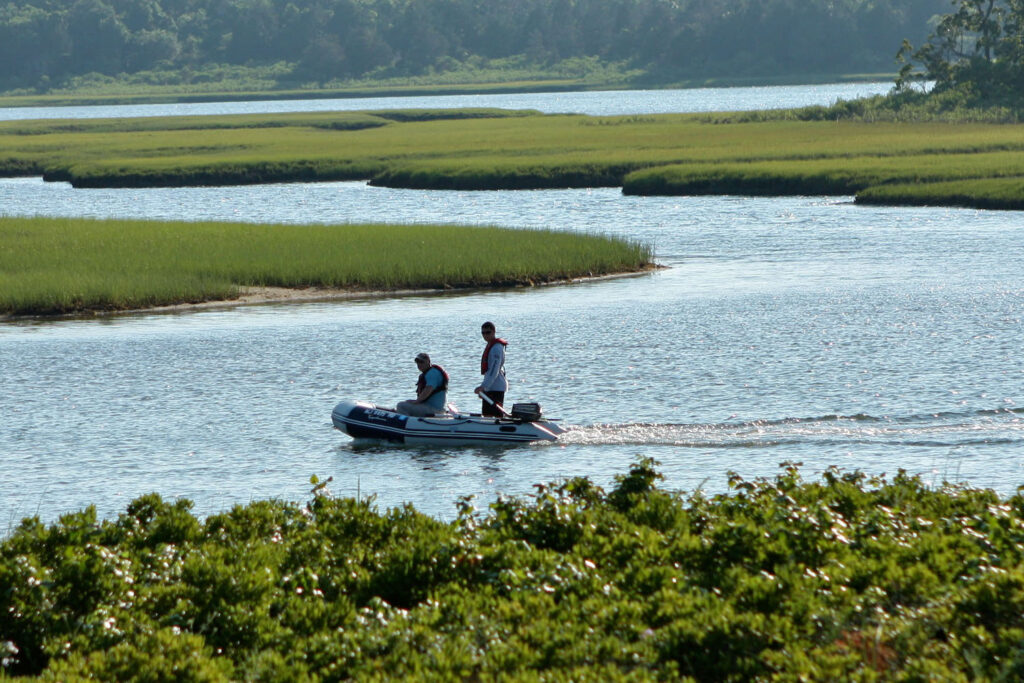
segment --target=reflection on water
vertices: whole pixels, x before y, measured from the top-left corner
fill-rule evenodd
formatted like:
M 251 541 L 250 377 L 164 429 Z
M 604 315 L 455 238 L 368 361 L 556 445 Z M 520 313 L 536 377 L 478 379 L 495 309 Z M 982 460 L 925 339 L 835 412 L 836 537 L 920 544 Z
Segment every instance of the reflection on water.
M 583 475 L 608 488 L 638 455 L 655 457 L 671 488 L 724 491 L 729 470 L 748 478 L 774 475 L 782 461 L 801 461 L 809 477 L 833 465 L 875 474 L 906 469 L 930 482 L 966 481 L 1010 494 L 1023 479 L 1024 361 L 1020 344 L 1024 311 L 1024 213 L 858 207 L 845 198 L 624 197 L 616 190 L 424 193 L 347 183 L 196 190 L 88 191 L 23 179 L 0 181 L 0 205 L 5 213 L 160 216 L 268 221 L 450 221 L 612 233 L 652 242 L 664 270 L 636 277 L 557 287 L 221 309 L 0 325 L 0 416 L 0 534 L 27 514 L 49 519 L 92 503 L 104 517 L 118 514 L 133 497 L 150 491 L 192 499 L 201 515 L 262 498 L 306 499 L 311 475 L 335 477 L 330 487 L 338 495 L 374 495 L 383 507 L 410 502 L 423 511 L 451 519 L 458 499 L 473 494 L 483 506 L 500 493 L 527 495 L 535 483 Z M 343 397 L 390 404 L 413 393 L 415 352 L 426 350 L 451 372 L 453 402 L 470 409 L 479 375 L 479 323 L 493 319 L 509 344 L 510 401 L 536 401 L 571 429 L 560 442 L 502 449 L 360 448 L 330 426 L 330 410 Z

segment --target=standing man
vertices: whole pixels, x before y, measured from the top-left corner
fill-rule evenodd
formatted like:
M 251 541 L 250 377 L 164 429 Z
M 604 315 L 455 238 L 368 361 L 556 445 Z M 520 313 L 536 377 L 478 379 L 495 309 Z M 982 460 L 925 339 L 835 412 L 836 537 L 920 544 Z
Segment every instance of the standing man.
M 395 411 L 405 415 L 417 417 L 423 417 L 445 412 L 446 408 L 446 397 L 449 379 L 448 373 L 440 366 L 432 363 L 430 357 L 427 353 L 419 353 L 415 358 L 415 362 L 420 372 L 416 389 L 418 394 L 414 400 L 399 401 Z
M 508 387 L 504 368 L 506 340 L 496 337 L 496 330 L 493 322 L 488 321 L 482 324 L 481 333 L 486 343 L 481 362 L 481 373 L 484 377 L 480 386 L 475 389 L 475 393 L 482 393 L 494 401 L 493 405 L 482 399 L 482 415 L 501 417 L 502 413 L 499 409 L 503 404 L 504 397 Z

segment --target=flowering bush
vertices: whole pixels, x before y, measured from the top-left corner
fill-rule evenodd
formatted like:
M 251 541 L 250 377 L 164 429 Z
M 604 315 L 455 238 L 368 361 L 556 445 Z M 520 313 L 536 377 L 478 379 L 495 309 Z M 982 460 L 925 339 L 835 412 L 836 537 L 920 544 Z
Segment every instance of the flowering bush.
M 92 677 L 103 680 L 336 680 L 363 678 L 694 679 L 704 680 L 797 679 L 1015 679 L 1024 675 L 1024 499 L 966 487 L 931 489 L 902 472 L 890 480 L 829 469 L 819 481 L 803 481 L 796 465 L 786 464 L 775 478 L 746 481 L 733 474 L 726 495 L 680 494 L 659 489 L 655 461 L 638 460 L 609 493 L 583 478 L 541 486 L 529 498 L 499 498 L 484 512 L 463 499 L 455 522 L 443 523 L 407 507 L 378 512 L 371 500 L 335 499 L 318 483 L 308 504 L 263 500 L 197 521 L 187 501 L 169 504 L 155 494 L 136 499 L 116 521 L 98 521 L 92 507 L 47 526 L 28 518 L 0 546 L 0 673 L 58 680 Z

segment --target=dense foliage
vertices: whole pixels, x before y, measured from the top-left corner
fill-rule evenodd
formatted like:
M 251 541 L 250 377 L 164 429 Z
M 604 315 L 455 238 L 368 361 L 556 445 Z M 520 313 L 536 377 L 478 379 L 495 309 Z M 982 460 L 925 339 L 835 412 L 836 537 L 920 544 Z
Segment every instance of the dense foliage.
M 1006 107 L 1019 111 L 1024 109 L 1024 0 L 954 0 L 955 12 L 944 15 L 926 42 L 916 50 L 910 42 L 905 42 L 900 54 L 905 61 L 897 85 L 908 90 L 915 80 L 931 80 L 935 82 L 932 99 L 940 99 L 948 107 Z
M 391 678 L 573 680 L 752 680 L 1012 680 L 1024 676 L 1024 498 L 963 487 L 930 488 L 904 472 L 889 480 L 829 469 L 816 483 L 802 480 L 795 465 L 787 464 L 776 478 L 746 481 L 733 474 L 728 495 L 675 494 L 657 488 L 656 462 L 640 459 L 607 493 L 585 478 L 540 486 L 530 499 L 500 498 L 483 514 L 462 500 L 456 521 L 445 524 L 407 507 L 378 512 L 369 500 L 333 499 L 319 483 L 308 505 L 274 501 L 255 502 L 200 521 L 185 500 L 170 504 L 154 493 L 137 499 L 115 521 L 97 521 L 93 508 L 63 517 L 51 527 L 27 518 L 0 546 L 0 672 L 59 680 L 327 680 Z
M 588 57 L 604 63 L 625 63 L 660 80 L 716 76 L 862 73 L 894 70 L 894 55 L 902 39 L 920 40 L 927 34 L 929 18 L 948 9 L 948 0 L 532 0 L 485 1 L 473 0 L 9 0 L 0 4 L 0 89 L 33 88 L 43 92 L 85 75 L 145 74 L 155 83 L 201 81 L 208 78 L 242 78 L 230 75 L 230 66 L 271 65 L 280 85 L 336 82 L 345 79 L 429 73 L 467 67 L 486 68 L 492 61 L 518 57 L 532 64 L 573 63 L 585 70 Z

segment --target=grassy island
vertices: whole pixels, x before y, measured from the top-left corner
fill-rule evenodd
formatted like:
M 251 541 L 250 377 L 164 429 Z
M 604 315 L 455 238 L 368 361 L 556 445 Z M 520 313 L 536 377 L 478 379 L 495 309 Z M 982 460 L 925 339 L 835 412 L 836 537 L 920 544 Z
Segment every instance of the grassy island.
M 695 114 L 627 116 L 543 115 L 536 112 L 483 109 L 449 110 L 408 110 L 272 115 L 163 117 L 107 120 L 41 120 L 0 123 L 0 176 L 35 175 L 81 187 L 193 186 L 296 181 L 369 180 L 372 184 L 404 188 L 481 190 L 620 186 L 630 194 L 856 195 L 858 201 L 898 204 L 938 204 L 1010 209 L 1024 209 L 1024 130 L 1016 124 L 831 120 L 829 108 L 813 107 L 803 110 L 712 115 Z
M 360 291 L 373 290 L 443 289 L 527 285 L 590 276 L 639 271 L 651 266 L 651 247 L 623 239 L 546 230 L 429 225 L 270 225 L 44 218 L 0 218 L 0 314 L 17 315 L 66 313 L 93 310 L 118 310 L 237 298 L 241 287 L 329 288 Z
M 463 499 L 456 521 L 444 523 L 407 507 L 378 511 L 371 500 L 333 499 L 317 480 L 308 504 L 262 500 L 199 520 L 187 500 L 169 504 L 154 493 L 137 499 L 116 520 L 98 521 L 94 507 L 64 516 L 52 526 L 27 518 L 0 544 L 0 675 L 51 680 L 339 681 L 344 680 L 816 680 L 1019 680 L 1024 673 L 1024 498 L 958 486 L 928 487 L 902 472 L 891 480 L 828 469 L 820 481 L 805 481 L 790 463 L 773 479 L 744 480 L 733 474 L 728 494 L 674 493 L 659 488 L 655 461 L 641 459 L 606 492 L 584 477 L 540 486 L 531 498 L 498 498 L 485 513 Z

